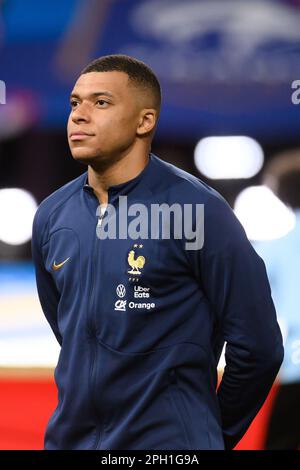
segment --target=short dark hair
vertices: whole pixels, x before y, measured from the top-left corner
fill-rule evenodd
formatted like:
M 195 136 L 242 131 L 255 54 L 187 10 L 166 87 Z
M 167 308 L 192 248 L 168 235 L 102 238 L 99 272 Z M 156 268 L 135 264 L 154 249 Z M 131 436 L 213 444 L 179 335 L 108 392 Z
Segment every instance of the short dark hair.
M 159 113 L 161 102 L 161 88 L 157 77 L 151 68 L 143 62 L 131 56 L 120 54 L 115 54 L 111 55 L 103 56 L 94 60 L 90 63 L 81 71 L 81 75 L 91 72 L 99 72 L 120 71 L 126 73 L 133 84 L 152 94 L 154 100 L 154 104 Z

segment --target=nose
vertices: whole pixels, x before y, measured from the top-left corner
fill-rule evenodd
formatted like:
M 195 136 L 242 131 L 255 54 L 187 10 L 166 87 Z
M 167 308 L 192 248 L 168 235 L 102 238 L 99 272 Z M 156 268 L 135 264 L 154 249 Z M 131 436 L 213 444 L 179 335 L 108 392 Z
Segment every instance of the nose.
M 89 112 L 88 105 L 84 103 L 79 103 L 71 112 L 71 118 L 74 123 L 87 122 L 91 121 L 90 120 L 90 117 Z

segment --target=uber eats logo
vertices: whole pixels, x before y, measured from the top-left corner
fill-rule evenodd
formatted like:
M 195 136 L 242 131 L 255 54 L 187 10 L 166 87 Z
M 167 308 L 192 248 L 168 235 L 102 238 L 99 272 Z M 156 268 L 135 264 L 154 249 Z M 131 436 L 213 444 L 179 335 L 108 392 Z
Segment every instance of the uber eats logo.
M 0 80 L 0 104 L 6 104 L 6 86 L 4 81 Z
M 136 309 L 151 310 L 155 308 L 155 302 L 147 302 L 131 301 L 127 302 L 127 299 L 124 298 L 126 294 L 126 289 L 123 284 L 119 284 L 116 289 L 116 293 L 119 298 L 116 301 L 115 299 L 114 308 L 115 311 L 122 311 L 126 312 L 127 308 L 132 309 Z M 150 300 L 150 288 L 135 285 L 132 292 L 134 299 L 141 299 L 141 298 Z

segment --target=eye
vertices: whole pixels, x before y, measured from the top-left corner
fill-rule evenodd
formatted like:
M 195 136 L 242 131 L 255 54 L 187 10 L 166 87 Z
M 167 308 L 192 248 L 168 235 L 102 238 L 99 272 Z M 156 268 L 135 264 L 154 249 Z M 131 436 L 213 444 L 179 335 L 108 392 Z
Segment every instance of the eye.
M 96 101 L 96 104 L 98 104 L 102 107 L 109 104 L 108 102 L 102 99 L 100 99 Z
M 71 100 L 70 103 L 71 108 L 73 108 L 77 106 L 78 102 L 79 101 L 73 100 Z

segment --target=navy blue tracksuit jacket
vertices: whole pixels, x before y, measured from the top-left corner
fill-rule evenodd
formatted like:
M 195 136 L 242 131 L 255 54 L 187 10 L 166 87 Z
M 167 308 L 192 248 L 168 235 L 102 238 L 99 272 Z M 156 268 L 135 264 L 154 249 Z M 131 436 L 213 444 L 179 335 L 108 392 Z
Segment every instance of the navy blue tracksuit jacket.
M 197 178 L 151 155 L 147 166 L 136 178 L 108 189 L 109 202 L 119 211 L 119 196 L 128 196 L 128 204 L 141 203 L 148 207 L 152 204 L 204 204 L 204 246 L 199 250 L 185 250 L 185 239 L 143 239 L 115 238 L 99 239 L 96 233 L 98 201 L 87 179 L 87 172 L 57 190 L 41 203 L 34 219 L 32 247 L 39 296 L 43 311 L 61 347 L 55 378 L 58 390 L 58 404 L 48 424 L 45 436 L 45 449 L 232 449 L 242 436 L 263 403 L 275 378 L 283 358 L 282 338 L 277 322 L 264 264 L 247 239 L 243 229 L 225 200 L 214 190 Z M 220 386 L 217 390 L 217 364 L 225 341 L 226 366 Z

